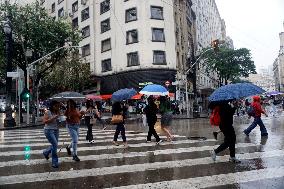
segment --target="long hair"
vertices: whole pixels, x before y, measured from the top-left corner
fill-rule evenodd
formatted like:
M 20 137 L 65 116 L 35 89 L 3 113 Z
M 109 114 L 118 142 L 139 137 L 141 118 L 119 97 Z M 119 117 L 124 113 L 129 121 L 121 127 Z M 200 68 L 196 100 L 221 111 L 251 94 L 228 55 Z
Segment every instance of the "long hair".
M 94 108 L 93 103 L 93 101 L 91 100 L 87 100 L 86 105 L 87 110 L 88 109 L 92 107 L 93 108 Z
M 55 107 L 55 106 L 59 104 L 59 102 L 54 100 L 52 101 L 51 102 L 49 106 L 49 108 L 50 112 L 55 114 L 55 113 L 59 113 L 57 112 L 56 112 Z
M 67 110 L 72 110 L 76 109 L 76 102 L 74 100 L 70 99 L 67 101 Z

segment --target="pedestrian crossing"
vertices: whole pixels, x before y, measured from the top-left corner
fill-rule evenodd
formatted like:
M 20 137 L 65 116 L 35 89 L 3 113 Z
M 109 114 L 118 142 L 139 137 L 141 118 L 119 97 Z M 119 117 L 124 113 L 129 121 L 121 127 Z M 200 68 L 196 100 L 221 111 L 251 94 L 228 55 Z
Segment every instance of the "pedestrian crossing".
M 239 164 L 234 164 L 228 161 L 229 157 L 228 152 L 219 155 L 217 161 L 213 162 L 209 153 L 212 149 L 217 147 L 220 142 L 212 139 L 202 140 L 189 140 L 186 136 L 175 135 L 175 141 L 169 142 L 164 142 L 159 145 L 155 145 L 154 139 L 152 143 L 146 143 L 146 139 L 147 133 L 130 131 L 127 131 L 126 134 L 129 146 L 126 149 L 123 145 L 115 146 L 111 144 L 114 132 L 114 130 L 102 130 L 94 129 L 93 133 L 96 142 L 92 145 L 85 140 L 86 128 L 81 128 L 78 149 L 78 155 L 81 160 L 80 162 L 74 162 L 71 157 L 67 155 L 65 147 L 71 140 L 65 128 L 60 129 L 59 144 L 60 152 L 58 152 L 59 158 L 59 169 L 55 169 L 51 167 L 51 157 L 47 162 L 42 155 L 42 150 L 49 146 L 42 129 L 12 130 L 0 131 L 0 188 L 27 188 L 31 189 L 36 188 L 74 188 L 119 188 L 123 189 L 154 188 L 216 188 L 221 187 L 230 188 L 238 183 L 244 186 L 248 183 L 270 179 L 284 179 L 284 150 L 280 149 L 275 149 L 268 151 L 262 151 L 261 145 L 252 143 L 237 143 L 236 146 L 237 157 L 243 162 Z M 29 156 L 25 156 L 28 152 Z

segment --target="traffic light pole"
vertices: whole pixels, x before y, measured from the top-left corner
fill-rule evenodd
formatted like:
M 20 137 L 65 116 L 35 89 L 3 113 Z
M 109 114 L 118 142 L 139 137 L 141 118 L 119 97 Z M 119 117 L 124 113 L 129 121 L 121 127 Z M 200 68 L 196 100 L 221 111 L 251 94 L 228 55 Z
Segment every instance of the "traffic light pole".
M 28 98 L 27 101 L 27 115 L 26 113 L 27 117 L 26 118 L 27 126 L 30 122 L 29 117 L 30 119 L 30 113 L 29 115 L 30 111 L 29 110 L 30 108 L 29 104 L 30 98 Z M 26 86 L 28 90 L 29 88 L 29 68 L 28 66 L 27 73 L 27 86 Z

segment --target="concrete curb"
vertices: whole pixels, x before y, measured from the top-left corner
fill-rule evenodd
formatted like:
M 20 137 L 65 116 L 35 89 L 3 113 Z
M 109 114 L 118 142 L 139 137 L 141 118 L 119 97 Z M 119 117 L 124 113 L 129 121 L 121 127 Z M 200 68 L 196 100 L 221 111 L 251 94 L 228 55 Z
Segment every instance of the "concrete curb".
M 13 130 L 27 128 L 31 128 L 43 126 L 45 125 L 43 123 L 39 123 L 37 124 L 23 125 L 22 126 L 8 127 L 0 128 L 0 131 L 7 130 Z

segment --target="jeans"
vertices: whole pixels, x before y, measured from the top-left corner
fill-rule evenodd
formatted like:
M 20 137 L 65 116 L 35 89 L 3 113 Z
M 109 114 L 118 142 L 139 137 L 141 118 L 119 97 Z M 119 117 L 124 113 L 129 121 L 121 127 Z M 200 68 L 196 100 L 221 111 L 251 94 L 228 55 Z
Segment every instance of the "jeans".
M 260 127 L 261 135 L 263 135 L 267 134 L 267 132 L 266 128 L 263 123 L 261 117 L 255 117 L 253 123 L 246 129 L 243 131 L 248 135 L 258 124 Z
M 116 131 L 114 135 L 114 141 L 117 141 L 118 136 L 121 131 L 121 135 L 124 143 L 125 141 L 126 143 L 125 128 L 123 123 L 119 123 L 118 125 L 117 123 Z
M 235 157 L 235 147 L 236 137 L 234 129 L 231 125 L 230 127 L 229 127 L 224 130 L 221 129 L 222 133 L 223 131 L 224 137 L 224 141 L 216 150 L 215 148 L 215 153 L 217 154 L 222 151 L 228 148 L 229 146 L 230 156 L 231 157 Z
M 156 142 L 159 142 L 160 140 L 160 139 L 157 133 L 156 132 L 154 127 L 155 123 L 148 123 L 149 129 L 147 139 L 147 141 L 151 141 L 151 137 L 153 134 L 156 139 Z
M 46 156 L 48 156 L 51 152 L 52 156 L 52 165 L 58 165 L 58 159 L 57 150 L 58 146 L 59 130 L 57 129 L 44 129 L 44 133 L 47 139 L 51 144 L 51 146 L 43 151 L 43 154 Z
M 86 140 L 90 141 L 89 142 L 93 140 L 92 128 L 93 124 L 90 123 L 90 118 L 92 117 L 88 116 L 85 116 L 85 123 L 87 126 L 88 130 L 87 131 Z
M 67 124 L 67 128 L 70 135 L 72 139 L 72 141 L 70 145 L 70 148 L 74 149 L 73 150 L 73 154 L 71 155 L 76 156 L 77 156 L 77 146 L 79 138 L 79 124 Z

